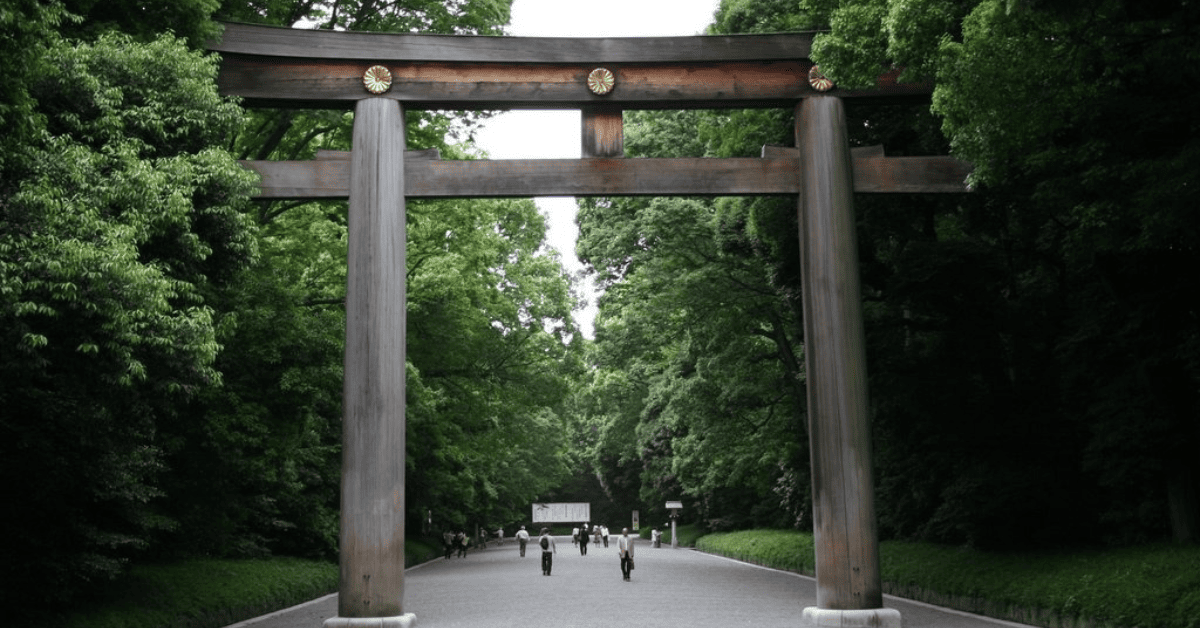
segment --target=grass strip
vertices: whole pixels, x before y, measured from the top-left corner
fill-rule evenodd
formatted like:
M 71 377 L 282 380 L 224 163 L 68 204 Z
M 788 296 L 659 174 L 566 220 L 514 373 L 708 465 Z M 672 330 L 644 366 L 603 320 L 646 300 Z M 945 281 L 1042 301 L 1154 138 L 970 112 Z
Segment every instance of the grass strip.
M 165 565 L 142 565 L 133 567 L 128 575 L 108 591 L 104 603 L 72 613 L 54 624 L 69 628 L 216 628 L 297 604 L 336 591 L 338 583 L 338 565 L 327 562 L 288 558 L 249 560 L 200 559 Z
M 134 566 L 126 577 L 114 584 L 104 593 L 100 602 L 66 613 L 47 612 L 45 620 L 28 626 L 50 626 L 71 628 L 219 628 L 317 598 L 336 591 L 339 583 L 339 567 L 337 563 L 284 557 L 242 560 L 196 559 L 171 564 Z M 441 556 L 441 548 L 427 541 L 409 538 L 405 544 L 406 568 Z
M 881 576 L 885 593 L 1002 619 L 1052 628 L 1200 628 L 1200 546 L 1154 545 L 1098 551 L 999 553 L 921 543 L 887 541 L 880 544 Z M 812 575 L 815 568 L 812 535 L 795 531 L 755 530 L 706 535 L 697 542 L 696 549 L 766 566 Z

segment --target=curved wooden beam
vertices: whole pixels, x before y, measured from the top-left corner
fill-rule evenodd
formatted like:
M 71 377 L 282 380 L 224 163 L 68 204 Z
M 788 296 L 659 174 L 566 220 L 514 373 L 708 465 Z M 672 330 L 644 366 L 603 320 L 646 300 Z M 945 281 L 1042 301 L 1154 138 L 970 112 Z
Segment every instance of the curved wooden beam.
M 809 84 L 811 33 L 764 35 L 645 38 L 535 38 L 425 35 L 306 30 L 227 23 L 222 39 L 208 45 L 223 57 L 218 83 L 222 94 L 242 97 L 247 106 L 349 108 L 363 98 L 376 97 L 403 101 L 408 108 L 442 109 L 576 108 L 603 107 L 609 109 L 663 109 L 793 107 L 797 101 L 820 93 Z M 870 90 L 833 90 L 825 94 L 852 98 L 927 99 L 932 87 L 927 84 L 896 84 L 894 71 L 881 75 L 878 87 Z M 366 91 L 362 74 L 374 64 L 386 67 L 392 78 L 391 86 L 378 96 Z M 601 96 L 590 92 L 586 76 L 599 66 L 610 70 L 616 78 L 613 90 Z
M 441 35 L 312 30 L 233 23 L 225 23 L 223 37 L 209 43 L 208 48 L 216 52 L 276 57 L 378 61 L 481 63 L 579 63 L 592 64 L 615 63 L 697 63 L 723 61 L 762 61 L 807 59 L 815 32 L 767 35 L 614 38 L 499 37 L 491 36 Z

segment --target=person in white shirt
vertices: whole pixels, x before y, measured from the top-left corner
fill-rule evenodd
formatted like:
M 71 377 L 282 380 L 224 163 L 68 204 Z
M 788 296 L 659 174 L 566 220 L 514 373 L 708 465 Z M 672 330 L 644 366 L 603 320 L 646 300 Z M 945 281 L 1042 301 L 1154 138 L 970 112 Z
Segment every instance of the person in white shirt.
M 524 526 L 521 526 L 516 535 L 519 545 L 520 556 L 525 557 L 526 546 L 530 537 Z
M 551 575 L 553 556 L 556 552 L 556 544 L 554 539 L 549 533 L 548 528 L 542 528 L 539 543 L 542 548 L 542 569 L 545 576 Z
M 618 538 L 618 549 L 621 562 L 621 569 L 624 581 L 630 581 L 630 573 L 633 569 L 634 551 L 634 539 L 630 537 L 628 528 L 623 528 L 622 532 L 622 536 Z

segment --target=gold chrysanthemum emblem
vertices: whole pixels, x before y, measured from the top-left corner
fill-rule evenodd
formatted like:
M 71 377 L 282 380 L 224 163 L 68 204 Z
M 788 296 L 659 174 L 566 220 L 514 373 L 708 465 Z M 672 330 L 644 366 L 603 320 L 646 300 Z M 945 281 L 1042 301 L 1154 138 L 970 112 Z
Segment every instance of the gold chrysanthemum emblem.
M 380 94 L 389 90 L 392 83 L 392 75 L 390 71 L 387 67 L 380 65 L 376 65 L 367 69 L 363 75 L 363 83 L 365 88 L 372 94 Z
M 611 71 L 605 68 L 596 68 L 588 76 L 587 81 L 587 85 L 590 91 L 597 95 L 604 95 L 610 92 L 613 88 L 615 84 L 615 76 Z
M 813 89 L 820 92 L 824 92 L 830 90 L 835 84 L 820 72 L 819 66 L 815 65 L 810 68 L 808 75 L 808 82 Z

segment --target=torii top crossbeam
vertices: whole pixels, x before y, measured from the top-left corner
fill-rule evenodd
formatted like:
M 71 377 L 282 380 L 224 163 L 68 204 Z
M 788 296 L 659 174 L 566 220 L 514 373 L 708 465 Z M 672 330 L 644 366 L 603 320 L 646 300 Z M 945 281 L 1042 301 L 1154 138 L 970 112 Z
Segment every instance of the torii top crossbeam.
M 813 33 L 764 35 L 645 38 L 527 38 L 316 31 L 228 23 L 223 38 L 208 47 L 223 54 L 219 83 L 222 93 L 242 97 L 248 106 L 350 108 L 364 98 L 388 98 L 417 109 L 577 108 L 583 110 L 583 152 L 585 160 L 450 161 L 411 159 L 408 195 L 414 197 L 452 197 L 560 195 L 789 194 L 798 192 L 796 153 L 772 149 L 760 159 L 685 159 L 623 160 L 623 109 L 794 107 L 802 99 L 821 94 L 846 98 L 894 101 L 927 99 L 929 84 L 896 84 L 894 71 L 880 76 L 876 89 L 840 90 L 821 78 L 808 58 Z M 967 169 L 963 163 L 943 157 L 887 158 L 879 151 L 854 155 L 856 192 L 960 192 Z M 261 198 L 345 198 L 349 192 L 348 157 L 321 153 L 316 160 L 300 162 L 246 162 L 262 176 Z M 596 73 L 608 82 L 588 81 Z
M 348 108 L 364 97 L 363 73 L 370 67 L 381 64 L 391 72 L 392 84 L 381 96 L 402 101 L 407 108 L 435 109 L 582 108 L 599 106 L 633 109 L 794 107 L 797 100 L 820 93 L 808 79 L 814 63 L 808 58 L 814 33 L 763 35 L 638 38 L 542 38 L 397 34 L 303 30 L 227 23 L 223 37 L 208 47 L 224 55 L 219 85 L 223 93 L 241 95 L 248 105 Z M 883 73 L 875 90 L 833 90 L 826 93 L 844 98 L 928 98 L 930 84 L 896 84 L 896 72 Z M 588 74 L 601 67 L 612 72 L 612 90 L 599 95 L 588 88 Z

